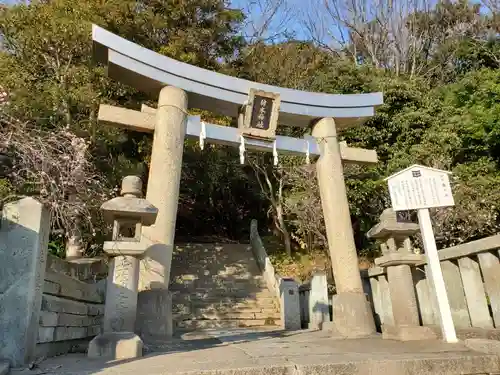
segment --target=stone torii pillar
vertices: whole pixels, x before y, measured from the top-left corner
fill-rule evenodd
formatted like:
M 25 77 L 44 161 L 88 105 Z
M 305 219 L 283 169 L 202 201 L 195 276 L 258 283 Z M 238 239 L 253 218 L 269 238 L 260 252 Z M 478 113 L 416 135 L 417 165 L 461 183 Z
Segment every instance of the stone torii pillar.
M 333 299 L 333 333 L 346 337 L 368 336 L 376 331 L 372 312 L 368 301 L 363 291 L 347 196 L 344 178 L 340 147 L 337 137 L 336 125 L 333 118 L 326 118 L 317 122 L 314 126 L 312 134 L 320 148 L 320 157 L 316 165 L 322 205 L 330 255 L 337 292 Z
M 168 290 L 172 257 L 173 252 L 181 175 L 184 140 L 186 131 L 188 98 L 186 92 L 173 86 L 166 86 L 161 90 L 155 115 L 153 142 L 146 196 L 147 200 L 158 209 L 158 215 L 154 225 L 144 228 L 143 239 L 149 245 L 141 262 L 139 282 L 138 310 L 137 329 L 141 334 L 152 335 L 171 336 L 173 332 L 171 305 L 171 295 Z

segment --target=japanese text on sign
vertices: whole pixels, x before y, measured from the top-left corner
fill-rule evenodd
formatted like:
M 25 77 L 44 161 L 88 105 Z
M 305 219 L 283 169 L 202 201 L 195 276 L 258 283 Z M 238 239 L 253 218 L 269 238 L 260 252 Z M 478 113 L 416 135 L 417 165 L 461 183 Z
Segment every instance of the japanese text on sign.
M 392 206 L 395 211 L 409 210 L 427 208 L 453 206 L 454 201 L 449 181 L 449 177 L 447 172 L 436 170 L 416 167 L 389 178 L 388 183 Z
M 251 117 L 250 126 L 252 128 L 267 130 L 270 128 L 270 122 L 272 110 L 273 103 L 273 99 L 271 98 L 256 95 L 253 102 L 252 113 Z

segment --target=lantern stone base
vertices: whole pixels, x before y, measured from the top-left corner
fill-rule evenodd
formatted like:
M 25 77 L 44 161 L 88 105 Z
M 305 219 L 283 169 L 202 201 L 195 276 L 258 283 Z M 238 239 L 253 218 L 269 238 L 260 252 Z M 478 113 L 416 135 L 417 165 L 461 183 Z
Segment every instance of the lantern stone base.
M 433 340 L 437 339 L 437 335 L 431 328 L 423 326 L 405 326 L 383 325 L 382 330 L 382 335 L 383 339 L 403 341 Z
M 99 357 L 109 359 L 130 359 L 142 357 L 143 343 L 139 336 L 131 332 L 110 332 L 108 333 L 100 334 L 90 341 L 88 351 L 88 358 L 97 358 Z
M 394 253 L 390 253 L 386 254 L 381 257 L 375 259 L 375 264 L 380 267 L 388 267 L 402 265 L 416 265 L 425 262 L 425 256 L 421 254 L 405 253 L 399 252 Z

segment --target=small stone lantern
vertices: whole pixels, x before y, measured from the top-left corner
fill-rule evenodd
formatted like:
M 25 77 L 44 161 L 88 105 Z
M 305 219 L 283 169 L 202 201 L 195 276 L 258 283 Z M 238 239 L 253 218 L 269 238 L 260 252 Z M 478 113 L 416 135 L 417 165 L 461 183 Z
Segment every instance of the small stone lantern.
M 410 238 L 411 237 L 420 231 L 418 224 L 403 220 L 397 217 L 397 213 L 390 208 L 384 210 L 380 217 L 380 222 L 370 229 L 366 237 L 377 239 L 381 242 L 381 248 L 383 256 L 398 252 L 409 254 L 414 254 Z
M 367 233 L 367 237 L 381 240 L 381 248 L 383 255 L 375 260 L 375 264 L 380 267 L 386 268 L 394 320 L 394 325 L 384 324 L 382 328 L 383 338 L 401 340 L 401 341 L 435 339 L 437 335 L 428 327 L 420 326 L 418 308 L 415 293 L 411 267 L 424 262 L 424 256 L 420 254 L 415 254 L 412 247 L 410 237 L 419 231 L 419 225 L 414 223 L 398 219 L 396 212 L 389 208 L 380 215 L 380 222 Z
M 147 244 L 141 241 L 142 227 L 154 225 L 158 212 L 157 208 L 141 197 L 142 187 L 142 182 L 140 178 L 135 176 L 126 176 L 122 182 L 121 197 L 114 198 L 104 203 L 101 208 L 105 220 L 113 223 L 113 240 L 104 242 L 104 250 L 111 258 L 107 282 L 103 333 L 95 337 L 89 345 L 88 357 L 105 357 L 115 359 L 123 359 L 134 358 L 142 356 L 142 340 L 134 334 L 137 310 L 137 305 L 140 258 L 147 248 Z

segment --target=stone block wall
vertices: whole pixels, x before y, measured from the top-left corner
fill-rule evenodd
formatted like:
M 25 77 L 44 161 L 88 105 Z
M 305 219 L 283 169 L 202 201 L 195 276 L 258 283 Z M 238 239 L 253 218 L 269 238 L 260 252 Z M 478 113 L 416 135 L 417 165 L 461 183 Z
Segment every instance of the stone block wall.
M 47 254 L 50 229 L 50 213 L 41 203 L 32 198 L 25 198 L 20 200 L 6 204 L 1 213 L 0 232 L 0 362 L 4 361 L 13 367 L 22 366 L 31 362 L 42 356 L 50 356 L 65 353 L 77 349 L 86 349 L 89 340 L 100 332 L 101 320 L 104 309 L 104 295 L 107 266 L 101 259 L 81 259 L 76 262 L 67 262 Z
M 500 339 L 500 234 L 452 247 L 439 250 L 439 257 L 452 314 L 454 324 L 459 338 L 487 338 Z M 417 320 L 420 326 L 432 327 L 440 335 L 439 318 L 435 294 L 431 283 L 428 277 L 428 267 L 425 260 L 410 267 L 417 307 Z M 380 331 L 384 332 L 384 327 L 394 325 L 396 309 L 391 298 L 391 287 L 386 268 L 372 267 L 361 275 L 370 282 L 374 313 Z
M 36 350 L 37 356 L 51 356 L 76 351 L 81 351 L 86 349 L 89 340 L 101 332 L 104 309 L 105 276 L 106 264 L 102 261 L 98 260 L 91 262 L 85 259 L 69 262 L 56 258 L 49 254 L 44 280 Z

